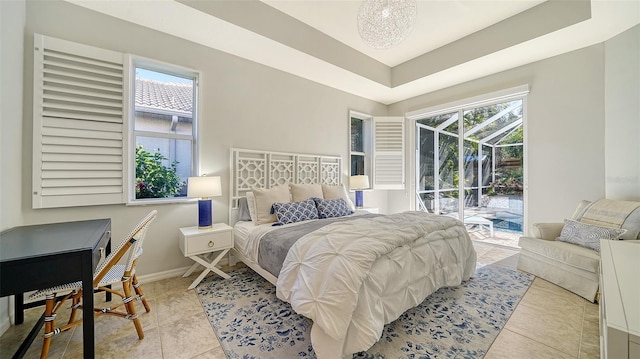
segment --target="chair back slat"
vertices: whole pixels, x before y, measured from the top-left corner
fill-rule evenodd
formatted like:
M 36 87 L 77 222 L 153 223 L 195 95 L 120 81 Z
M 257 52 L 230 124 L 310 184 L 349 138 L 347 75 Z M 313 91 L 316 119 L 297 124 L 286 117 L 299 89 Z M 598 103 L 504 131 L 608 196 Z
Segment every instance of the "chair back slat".
M 157 210 L 153 210 L 139 222 L 117 247 L 117 248 L 112 251 L 97 269 L 94 275 L 93 286 L 97 287 L 100 282 L 113 266 L 116 264 L 129 252 L 129 256 L 127 262 L 126 271 L 130 271 L 135 259 L 139 256 L 142 243 L 144 240 L 148 226 L 155 218 L 157 214 Z
M 142 248 L 148 227 L 145 226 L 134 236 L 135 242 L 129 252 L 129 256 L 125 268 L 126 271 L 130 271 L 134 265 L 134 261 L 140 256 L 142 252 Z

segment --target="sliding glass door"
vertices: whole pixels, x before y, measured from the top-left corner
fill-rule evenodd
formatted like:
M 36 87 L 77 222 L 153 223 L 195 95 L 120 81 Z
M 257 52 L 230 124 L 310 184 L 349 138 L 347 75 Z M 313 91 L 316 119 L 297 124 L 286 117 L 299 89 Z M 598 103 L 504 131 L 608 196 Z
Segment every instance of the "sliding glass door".
M 496 227 L 521 232 L 523 208 L 522 196 L 523 166 L 523 98 L 508 101 L 467 108 L 463 107 L 449 112 L 427 116 L 416 121 L 416 162 L 417 185 L 416 192 L 418 209 L 463 219 L 467 224 L 489 229 Z
M 443 214 L 452 213 L 457 213 L 459 208 L 458 199 L 458 180 L 459 176 L 458 159 L 458 122 L 459 114 L 455 112 L 431 117 L 417 121 L 418 145 L 418 189 L 417 194 L 419 198 L 418 204 L 421 209 L 431 212 Z

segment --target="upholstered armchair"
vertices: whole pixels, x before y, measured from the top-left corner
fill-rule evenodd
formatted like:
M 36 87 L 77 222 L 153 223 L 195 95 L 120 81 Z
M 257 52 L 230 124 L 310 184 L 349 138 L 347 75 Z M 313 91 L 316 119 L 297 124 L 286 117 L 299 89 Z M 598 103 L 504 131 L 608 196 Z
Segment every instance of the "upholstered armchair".
M 581 201 L 572 216 L 563 223 L 533 223 L 529 236 L 520 237 L 519 243 L 521 251 L 517 268 L 535 275 L 575 293 L 592 302 L 596 302 L 598 293 L 600 260 L 599 239 L 612 239 L 633 240 L 640 239 L 640 202 L 618 201 L 604 199 L 595 202 Z

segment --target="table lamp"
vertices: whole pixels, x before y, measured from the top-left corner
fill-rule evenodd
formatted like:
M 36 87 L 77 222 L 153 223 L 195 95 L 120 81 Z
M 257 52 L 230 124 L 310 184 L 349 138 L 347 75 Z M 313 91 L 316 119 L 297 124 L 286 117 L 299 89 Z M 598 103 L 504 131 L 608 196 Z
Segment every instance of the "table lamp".
M 221 181 L 219 176 L 212 176 L 210 177 L 202 176 L 200 177 L 189 177 L 188 180 L 187 197 L 195 197 L 199 198 L 198 205 L 198 227 L 201 229 L 212 228 L 212 202 L 211 197 L 217 196 L 221 196 Z
M 363 189 L 369 189 L 369 179 L 367 175 L 356 175 L 354 176 L 350 176 L 350 188 L 355 191 L 355 204 L 356 208 L 363 208 Z

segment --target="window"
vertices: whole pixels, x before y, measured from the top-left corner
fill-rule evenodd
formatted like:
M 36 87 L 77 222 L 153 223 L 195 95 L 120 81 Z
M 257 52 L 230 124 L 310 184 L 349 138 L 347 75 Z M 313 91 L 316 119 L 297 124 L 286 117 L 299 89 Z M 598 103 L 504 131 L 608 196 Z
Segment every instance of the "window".
M 350 175 L 368 175 L 373 189 L 404 189 L 404 117 L 376 117 L 351 111 L 350 116 Z
M 133 140 L 134 145 L 132 149 L 135 159 L 132 165 L 134 176 L 133 190 L 135 199 L 186 197 L 187 178 L 192 175 L 196 156 L 196 140 L 197 89 L 198 77 L 195 73 L 146 61 L 134 61 L 135 81 L 134 101 Z
M 350 175 L 370 175 L 371 129 L 371 116 L 352 112 L 350 114 Z
M 49 208 L 117 204 L 150 198 L 165 198 L 184 197 L 186 193 L 186 180 L 193 172 L 197 158 L 196 145 L 198 72 L 139 58 L 129 61 L 130 57 L 122 53 L 36 34 L 34 40 L 33 162 L 32 208 Z

